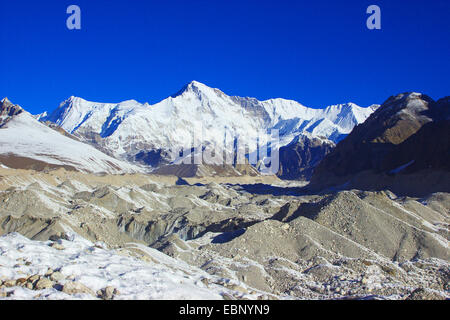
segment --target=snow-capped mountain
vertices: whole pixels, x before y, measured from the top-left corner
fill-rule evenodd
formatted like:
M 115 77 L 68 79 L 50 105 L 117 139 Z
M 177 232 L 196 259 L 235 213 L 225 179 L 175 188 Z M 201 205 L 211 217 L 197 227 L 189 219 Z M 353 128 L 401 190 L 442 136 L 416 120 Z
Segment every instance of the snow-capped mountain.
M 43 111 L 45 112 L 35 115 L 33 115 L 34 118 L 39 121 L 42 119 L 46 118 L 48 115 L 47 111 Z
M 68 132 L 92 144 L 116 158 L 134 161 L 147 158 L 147 164 L 158 165 L 162 156 L 170 151 L 207 145 L 222 146 L 224 150 L 231 152 L 236 138 L 248 137 L 253 138 L 258 136 L 260 145 L 264 145 L 270 138 L 269 134 L 271 129 L 279 129 L 280 142 L 271 148 L 278 148 L 289 143 L 296 137 L 306 132 L 315 137 L 325 138 L 337 142 L 350 133 L 354 126 L 362 122 L 375 110 L 376 106 L 362 108 L 352 103 L 330 106 L 324 109 L 309 108 L 295 101 L 282 99 L 274 99 L 259 101 L 254 98 L 229 96 L 218 89 L 211 88 L 194 80 L 177 93 L 153 105 L 143 104 L 131 99 L 120 103 L 100 103 L 92 102 L 76 97 L 72 97 L 65 101 L 56 109 L 46 116 L 39 116 L 40 121 L 51 121 Z M 249 153 L 256 151 L 256 146 L 249 149 Z
M 78 170 L 83 172 L 98 173 L 102 172 L 109 173 L 140 172 L 144 170 L 127 162 L 118 160 L 103 153 L 91 146 L 71 138 L 37 121 L 34 117 L 19 106 L 11 103 L 8 99 L 4 98 L 0 103 L 0 163 L 9 167 L 18 168 L 34 169 L 48 167 L 54 168 L 63 167 Z

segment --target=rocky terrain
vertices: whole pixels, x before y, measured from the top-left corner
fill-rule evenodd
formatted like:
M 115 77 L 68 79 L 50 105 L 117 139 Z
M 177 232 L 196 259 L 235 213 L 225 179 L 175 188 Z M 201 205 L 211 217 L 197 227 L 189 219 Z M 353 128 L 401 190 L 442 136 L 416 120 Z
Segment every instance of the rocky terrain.
M 363 123 L 355 127 L 349 136 L 340 142 L 334 150 L 324 157 L 315 170 L 311 180 L 311 189 L 316 191 L 331 187 L 338 188 L 354 188 L 366 190 L 390 190 L 400 194 L 415 195 L 425 195 L 435 191 L 441 191 L 450 192 L 450 101 L 448 97 L 436 101 L 425 95 L 418 93 L 405 93 L 390 98 Z
M 116 104 L 98 104 L 72 98 L 49 115 L 34 116 L 3 98 L 0 105 L 0 299 L 400 299 L 450 299 L 450 191 L 449 98 L 434 100 L 422 94 L 408 93 L 391 97 L 380 107 L 360 108 L 351 104 L 335 106 L 316 111 L 289 100 L 275 99 L 261 102 L 251 98 L 230 97 L 218 90 L 193 82 L 177 94 L 154 106 L 138 105 L 134 100 Z M 282 137 L 279 144 L 280 168 L 278 175 L 261 175 L 261 159 L 255 167 L 250 164 L 191 164 L 166 160 L 169 150 L 185 140 L 184 131 L 201 124 L 210 124 L 206 144 L 210 145 L 225 134 L 253 134 L 258 129 L 278 128 Z M 226 119 L 228 112 L 237 124 L 225 123 L 226 132 L 216 132 L 209 119 Z M 203 113 L 202 119 L 189 122 L 195 112 Z
M 268 177 L 234 177 L 233 183 L 211 179 L 137 174 L 115 175 L 94 175 L 58 169 L 47 173 L 25 170 L 0 169 L 0 234 L 0 295 L 7 299 L 26 298 L 53 299 L 93 298 L 112 299 L 154 298 L 296 299 L 448 299 L 450 274 L 449 227 L 450 193 L 434 193 L 422 198 L 398 196 L 388 191 L 366 191 L 352 190 L 312 195 L 303 194 L 301 185 L 296 186 Z M 183 285 L 175 289 L 176 278 L 182 280 Z
M 297 137 L 287 145 L 280 148 L 279 152 L 280 162 L 280 168 L 277 174 L 281 179 L 296 180 L 300 180 L 309 181 L 315 168 L 326 155 L 331 152 L 335 146 L 333 142 L 329 140 L 321 138 L 310 137 L 307 135 L 303 135 Z

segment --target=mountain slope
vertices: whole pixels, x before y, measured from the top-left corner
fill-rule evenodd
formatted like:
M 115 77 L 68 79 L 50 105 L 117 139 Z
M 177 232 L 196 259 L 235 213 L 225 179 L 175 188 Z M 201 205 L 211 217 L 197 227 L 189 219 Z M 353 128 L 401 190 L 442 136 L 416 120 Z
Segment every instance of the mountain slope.
M 328 140 L 310 137 L 306 135 L 300 135 L 287 145 L 280 148 L 280 168 L 278 175 L 281 179 L 295 180 L 299 179 L 304 180 L 309 180 L 314 169 L 323 158 L 335 147 L 334 143 Z
M 17 105 L 15 105 L 5 98 L 0 103 L 0 162 L 9 167 L 15 168 L 32 169 L 56 168 L 63 167 L 67 169 L 76 170 L 93 173 L 99 173 L 101 172 L 110 173 L 135 172 L 143 170 L 135 166 L 125 162 L 117 160 L 99 151 L 93 147 L 64 135 L 53 129 L 39 122 L 30 114 Z
M 63 103 L 47 116 L 41 117 L 40 121 L 51 121 L 70 133 L 75 135 L 92 144 L 103 151 L 118 158 L 134 162 L 142 162 L 153 167 L 176 160 L 168 156 L 176 150 L 209 145 L 221 149 L 227 154 L 233 154 L 235 140 L 241 138 L 259 139 L 260 146 L 264 146 L 270 138 L 269 133 L 270 129 L 278 129 L 280 133 L 280 143 L 271 147 L 276 150 L 306 132 L 315 137 L 322 136 L 336 142 L 342 139 L 357 124 L 363 121 L 373 112 L 376 107 L 363 108 L 350 104 L 332 106 L 325 109 L 315 109 L 306 107 L 295 101 L 282 99 L 275 99 L 260 101 L 254 98 L 233 97 L 193 80 L 176 94 L 154 105 L 142 104 L 132 100 L 115 104 L 90 102 L 80 98 L 72 97 Z M 249 148 L 249 153 L 255 152 L 257 148 L 255 144 Z
M 362 124 L 357 126 L 345 140 L 341 141 L 333 151 L 325 157 L 316 169 L 311 181 L 311 188 L 321 188 L 345 184 L 349 188 L 353 187 L 365 189 L 370 188 L 382 189 L 390 188 L 402 193 L 406 191 L 416 193 L 436 191 L 450 191 L 450 98 L 443 98 L 436 102 L 428 96 L 418 93 L 407 93 L 398 95 L 390 98 Z

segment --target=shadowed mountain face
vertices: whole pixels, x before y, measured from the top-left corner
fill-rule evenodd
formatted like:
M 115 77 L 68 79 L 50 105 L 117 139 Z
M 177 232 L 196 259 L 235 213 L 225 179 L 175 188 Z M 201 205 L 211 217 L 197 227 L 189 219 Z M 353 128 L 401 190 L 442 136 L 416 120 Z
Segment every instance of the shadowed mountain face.
M 277 175 L 282 179 L 293 180 L 299 179 L 302 180 L 309 180 L 315 167 L 336 145 L 330 140 L 311 137 L 305 135 L 296 137 L 292 142 L 285 146 L 280 148 L 279 154 L 280 160 L 280 169 Z
M 7 122 L 11 120 L 13 116 L 17 115 L 23 112 L 23 110 L 20 106 L 12 104 L 7 98 L 5 98 L 0 101 L 0 127 L 4 126 Z
M 357 126 L 345 140 L 341 141 L 333 151 L 323 159 L 316 169 L 311 180 L 311 188 L 314 190 L 345 185 L 349 188 L 378 189 L 394 188 L 398 193 L 409 192 L 418 193 L 450 190 L 450 181 L 448 177 L 450 170 L 450 141 L 450 105 L 449 98 L 443 98 L 436 102 L 424 95 L 415 93 L 397 95 L 390 98 L 362 124 Z M 436 176 L 437 180 L 429 179 L 430 175 L 438 171 L 443 173 L 440 177 Z M 410 180 L 412 174 L 417 178 Z

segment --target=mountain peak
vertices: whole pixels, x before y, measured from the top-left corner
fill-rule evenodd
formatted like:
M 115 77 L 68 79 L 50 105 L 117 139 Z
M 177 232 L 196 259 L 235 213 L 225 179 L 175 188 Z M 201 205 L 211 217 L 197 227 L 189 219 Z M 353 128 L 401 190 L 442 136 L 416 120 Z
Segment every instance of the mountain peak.
M 65 99 L 65 103 L 72 103 L 82 101 L 86 101 L 85 99 L 75 96 L 71 95 L 73 96 L 70 96 L 66 101 Z
M 3 103 L 11 103 L 7 97 L 3 98 L 0 102 Z
M 222 91 L 216 88 L 212 88 L 202 83 L 195 80 L 192 81 L 183 86 L 183 88 L 173 95 L 170 97 L 175 98 L 182 95 L 186 93 L 192 93 L 199 96 L 201 95 L 205 95 L 209 96 L 213 94 L 213 95 L 224 94 Z
M 194 80 L 192 80 L 192 81 L 188 83 L 188 85 L 195 86 L 206 86 L 206 85 L 198 81 Z
M 1 100 L 0 105 L 0 127 L 2 127 L 3 126 L 15 116 L 22 113 L 24 111 L 19 105 L 15 105 L 12 103 L 5 97 L 5 98 Z
M 434 102 L 434 100 L 428 96 L 424 94 L 416 92 L 404 92 L 390 97 L 383 103 L 383 107 L 385 105 L 401 104 L 401 103 L 405 102 L 406 105 L 409 101 L 418 99 L 429 103 L 430 102 Z
M 7 115 L 12 116 L 16 114 L 20 113 L 24 110 L 18 105 L 14 105 L 6 96 L 5 98 L 1 100 L 0 105 L 0 113 L 1 115 L 5 115 L 7 112 Z
M 194 80 L 190 82 L 185 86 L 188 89 L 193 89 L 206 90 L 210 89 L 211 90 L 212 88 L 198 81 Z

